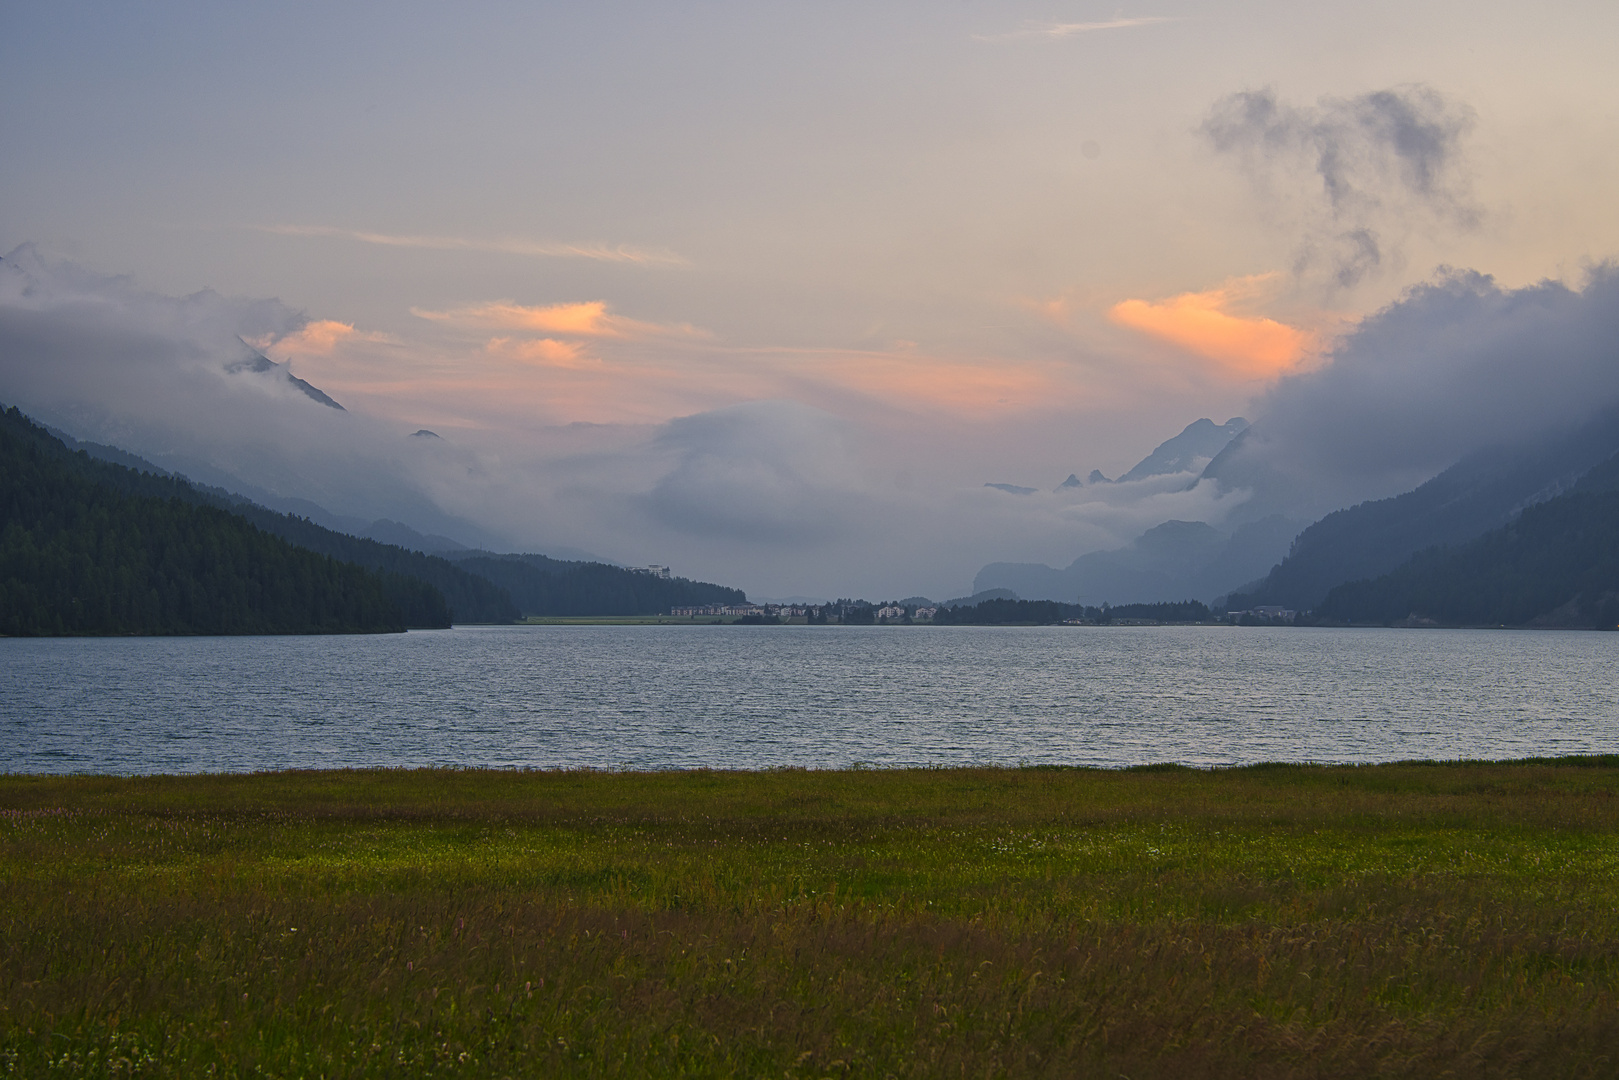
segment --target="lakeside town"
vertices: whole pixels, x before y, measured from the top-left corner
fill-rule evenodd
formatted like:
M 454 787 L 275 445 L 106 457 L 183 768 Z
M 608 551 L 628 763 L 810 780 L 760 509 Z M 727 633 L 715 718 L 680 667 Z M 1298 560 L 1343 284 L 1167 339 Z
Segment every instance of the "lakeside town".
M 742 624 L 828 624 L 871 625 L 937 623 L 989 625 L 1099 625 L 1122 626 L 1199 625 L 1221 624 L 1251 626 L 1295 625 L 1299 613 L 1275 605 L 1232 611 L 1216 610 L 1198 601 L 1091 606 L 999 596 L 948 603 L 893 601 L 876 604 L 860 600 L 840 600 L 823 604 L 732 603 L 671 607 L 671 617 L 726 619 Z
M 777 604 L 734 604 L 673 607 L 670 615 L 678 617 L 723 617 L 747 620 L 774 620 L 782 623 L 790 619 L 801 619 L 809 623 L 849 622 L 884 623 L 915 621 L 928 622 L 933 620 L 938 610 L 937 606 L 889 604 L 875 605 L 854 601 L 841 601 L 833 604 L 817 605 Z

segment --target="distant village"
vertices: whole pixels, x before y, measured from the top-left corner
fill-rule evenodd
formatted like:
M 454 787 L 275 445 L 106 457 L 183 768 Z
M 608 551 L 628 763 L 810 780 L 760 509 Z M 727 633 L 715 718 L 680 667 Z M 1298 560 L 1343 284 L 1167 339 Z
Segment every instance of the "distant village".
M 935 606 L 903 606 L 895 603 L 877 606 L 859 602 L 840 602 L 823 605 L 766 604 L 742 604 L 677 607 L 671 608 L 671 615 L 679 617 L 723 617 L 783 621 L 794 618 L 803 618 L 812 623 L 847 622 L 898 623 L 909 621 L 931 622 L 939 609 Z
M 1294 625 L 1298 612 L 1277 606 L 1259 606 L 1248 610 L 1215 612 L 1199 602 L 1139 604 L 1094 608 L 1043 601 L 988 601 L 981 608 L 954 606 L 942 615 L 940 605 L 893 602 L 874 604 L 864 601 L 841 600 L 825 604 L 718 604 L 672 607 L 670 613 L 672 617 L 730 619 L 745 623 L 785 623 L 798 620 L 812 625 L 833 623 L 866 625 L 946 622 L 1136 626 L 1219 623 L 1248 626 Z M 999 611 L 984 611 L 995 606 Z
M 1214 608 L 1197 601 L 1139 603 L 1114 606 L 1104 603 L 1098 607 L 1049 601 L 1024 601 L 1013 595 L 987 595 L 938 605 L 919 597 L 876 604 L 863 600 L 844 599 L 820 604 L 790 603 L 721 603 L 670 607 L 670 617 L 728 619 L 746 623 L 785 623 L 796 620 L 811 624 L 907 624 L 936 622 L 1010 624 L 1145 626 L 1219 623 L 1248 626 L 1295 625 L 1299 612 L 1282 606 L 1260 605 L 1241 610 Z M 654 564 L 630 569 L 634 572 L 669 580 L 670 567 Z

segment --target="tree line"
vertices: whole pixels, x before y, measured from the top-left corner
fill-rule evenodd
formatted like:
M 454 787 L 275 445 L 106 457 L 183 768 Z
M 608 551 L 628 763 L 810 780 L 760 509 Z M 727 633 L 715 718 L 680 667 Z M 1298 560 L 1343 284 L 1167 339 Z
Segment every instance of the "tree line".
M 330 530 L 302 517 L 271 510 L 226 491 L 194 484 L 117 450 L 123 465 L 73 449 L 14 408 L 0 412 L 0 464 L 5 465 L 4 502 L 0 504 L 0 634 L 286 633 L 445 627 L 455 622 L 509 623 L 526 614 L 607 615 L 657 614 L 673 606 L 745 603 L 742 591 L 681 578 L 665 579 L 605 564 L 548 559 L 544 556 L 470 553 L 460 562 Z
M 667 578 L 600 563 L 559 560 L 536 554 L 510 555 L 456 553 L 457 565 L 503 588 L 523 615 L 552 616 L 635 615 L 664 614 L 674 607 L 741 604 L 748 602 L 742 590 L 680 578 Z
M 1195 600 L 1176 602 L 1127 604 L 1115 607 L 1105 604 L 1100 607 L 1041 600 L 988 599 L 977 604 L 941 608 L 934 616 L 935 625 L 1050 625 L 1068 623 L 1111 625 L 1126 621 L 1169 623 L 1213 622 L 1217 618 L 1206 604 Z
M 1388 575 L 1336 586 L 1313 612 L 1314 621 L 1355 624 L 1431 623 L 1470 626 L 1542 624 L 1610 628 L 1619 627 L 1619 491 L 1578 491 L 1526 508 L 1515 520 L 1464 545 L 1428 548 Z
M 45 635 L 326 633 L 403 631 L 405 623 L 382 578 L 361 568 L 292 545 L 217 507 L 198 505 L 178 497 L 130 493 L 144 483 L 118 474 L 131 472 L 72 452 L 13 408 L 0 415 L 0 635 Z

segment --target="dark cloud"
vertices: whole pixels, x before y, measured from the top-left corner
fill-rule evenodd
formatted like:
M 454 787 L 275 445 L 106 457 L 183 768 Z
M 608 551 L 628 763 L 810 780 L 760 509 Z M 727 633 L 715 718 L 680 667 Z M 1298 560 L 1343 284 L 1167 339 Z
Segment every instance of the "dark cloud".
M 1582 289 L 1551 281 L 1519 289 L 1502 289 L 1487 275 L 1449 271 L 1369 318 L 1339 344 L 1323 368 L 1284 379 L 1259 402 L 1260 423 L 1214 470 L 1227 486 L 1253 486 L 1317 512 L 1410 488 L 1471 452 L 1490 446 L 1523 444 L 1573 429 L 1619 401 L 1619 267 L 1610 264 L 1594 269 Z
M 1480 214 L 1468 193 L 1462 143 L 1475 122 L 1471 108 L 1421 85 L 1393 88 L 1346 98 L 1323 97 L 1314 107 L 1282 103 L 1272 89 L 1234 93 L 1216 103 L 1200 129 L 1217 153 L 1238 157 L 1266 195 L 1303 193 L 1302 206 L 1287 198 L 1269 200 L 1279 215 L 1296 206 L 1297 219 L 1277 223 L 1306 233 L 1294 265 L 1302 276 L 1323 267 L 1334 284 L 1347 289 L 1378 270 L 1401 234 L 1419 225 L 1467 229 L 1477 226 Z

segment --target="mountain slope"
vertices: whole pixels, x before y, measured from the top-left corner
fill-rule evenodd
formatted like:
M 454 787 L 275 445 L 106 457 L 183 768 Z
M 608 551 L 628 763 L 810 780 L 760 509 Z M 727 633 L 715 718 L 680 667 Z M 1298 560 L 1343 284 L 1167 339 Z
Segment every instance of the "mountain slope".
M 1328 515 L 1301 532 L 1286 557 L 1260 582 L 1229 598 L 1232 608 L 1271 604 L 1307 611 L 1320 603 L 1334 586 L 1350 581 L 1373 578 L 1393 570 L 1417 552 L 1436 546 L 1462 543 L 1503 524 L 1524 508 L 1570 490 L 1581 476 L 1619 450 L 1619 411 L 1614 409 L 1576 431 L 1527 447 L 1499 447 L 1474 454 L 1405 495 L 1360 504 Z
M 247 346 L 244 341 L 243 346 L 251 354 L 242 359 L 227 365 L 225 369 L 229 374 L 237 374 L 244 371 L 280 378 L 316 402 L 338 411 L 346 411 L 344 407 L 324 392 L 306 381 L 293 375 L 288 365 L 275 362 Z
M 525 616 L 616 615 L 667 614 L 671 607 L 747 603 L 742 590 L 680 578 L 665 578 L 598 563 L 557 560 L 541 555 L 496 555 L 491 553 L 455 554 L 458 565 L 493 582 L 507 591 Z
M 329 530 L 303 518 L 274 512 L 244 500 L 232 504 L 229 508 L 263 530 L 302 547 L 388 575 L 426 583 L 440 593 L 448 607 L 448 623 L 508 623 L 518 618 L 518 608 L 500 586 L 439 557 Z
M 376 574 L 298 548 L 258 530 L 230 512 L 178 498 L 128 493 L 130 470 L 74 453 L 12 408 L 0 415 L 0 635 L 116 634 L 241 634 L 379 632 L 404 630 L 404 621 Z
M 261 529 L 298 546 L 376 571 L 403 607 L 412 589 L 431 592 L 439 615 L 411 615 L 411 626 L 512 622 L 522 614 L 549 615 L 655 614 L 675 606 L 744 603 L 747 599 L 741 590 L 683 579 L 664 579 L 588 559 L 570 560 L 538 555 L 505 555 L 474 549 L 442 550 L 437 554 L 424 554 L 417 545 L 433 540 L 399 523 L 383 520 L 370 523 L 369 531 L 396 541 L 392 543 L 327 528 L 297 514 L 278 512 L 225 489 L 191 483 L 118 448 L 78 442 L 58 432 L 63 441 L 101 460 L 136 468 L 108 481 L 134 491 L 215 506 L 239 515 Z
M 1277 516 L 1245 526 L 1229 534 L 1202 522 L 1170 521 L 1153 528 L 1124 548 L 1084 554 L 1064 569 L 1029 563 L 995 563 L 984 567 L 974 579 L 974 593 L 994 588 L 1009 589 L 1021 598 L 1099 604 L 1179 601 L 1191 596 L 1210 600 L 1255 577 L 1286 551 L 1297 530 L 1297 524 Z
M 517 609 L 499 587 L 440 558 L 331 529 L 298 514 L 277 512 L 227 489 L 194 483 L 115 447 L 77 441 L 56 431 L 52 433 L 70 449 L 78 449 L 97 461 L 123 466 L 122 470 L 101 470 L 96 479 L 125 493 L 170 498 L 216 507 L 244 518 L 258 528 L 297 546 L 378 572 L 409 626 L 423 628 L 445 627 L 453 623 L 504 623 L 517 619 Z
M 1201 418 L 1186 427 L 1181 433 L 1159 445 L 1153 452 L 1114 482 L 1122 483 L 1162 475 L 1193 471 L 1209 463 L 1249 426 L 1245 419 L 1239 417 L 1228 420 L 1224 425 L 1215 425 L 1209 418 Z
M 1619 491 L 1580 491 L 1531 506 L 1507 525 L 1457 547 L 1427 549 L 1387 575 L 1334 587 L 1314 613 L 1323 620 L 1354 623 L 1432 622 L 1453 625 L 1534 625 L 1614 628 L 1619 622 Z

